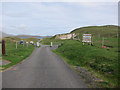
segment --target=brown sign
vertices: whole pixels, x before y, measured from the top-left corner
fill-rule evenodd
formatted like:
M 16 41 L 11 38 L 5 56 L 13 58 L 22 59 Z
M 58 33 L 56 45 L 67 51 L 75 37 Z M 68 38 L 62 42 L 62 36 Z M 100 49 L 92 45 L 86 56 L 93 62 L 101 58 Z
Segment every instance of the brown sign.
M 5 55 L 5 40 L 2 40 L 2 54 Z

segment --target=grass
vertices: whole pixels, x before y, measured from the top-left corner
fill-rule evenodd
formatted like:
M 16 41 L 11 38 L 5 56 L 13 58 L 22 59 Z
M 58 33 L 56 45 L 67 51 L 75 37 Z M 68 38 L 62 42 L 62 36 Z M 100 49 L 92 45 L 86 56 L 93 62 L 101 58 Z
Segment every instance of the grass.
M 6 38 L 2 38 L 4 39 L 6 43 L 5 42 L 6 55 L 2 55 L 2 59 L 4 60 L 4 59 L 9 61 L 11 62 L 7 65 L 1 67 L 3 67 L 3 71 L 4 70 L 18 63 L 19 63 L 29 56 L 30 56 L 30 55 L 33 51 L 34 50 L 34 46 L 32 45 L 30 45 L 27 47 L 26 43 L 23 48 L 23 45 L 18 44 L 17 50 L 16 48 L 16 44 L 15 40 L 19 41 L 20 39 L 21 38 L 12 37 L 8 37 Z
M 29 42 L 31 41 L 36 42 L 38 42 L 38 39 L 36 38 L 23 38 L 22 40 Z
M 50 38 L 42 38 L 44 39 L 40 41 L 41 44 L 46 45 L 51 45 L 51 42 L 53 42 L 53 45 L 57 45 L 65 41 L 65 40 L 58 39 Z
M 112 37 L 113 38 L 119 37 L 117 36 L 118 34 L 118 26 L 112 25 L 107 25 L 103 26 L 91 26 L 78 28 L 70 32 L 72 33 L 76 33 L 80 35 L 81 38 L 82 34 L 83 34 L 87 33 L 85 34 L 89 33 L 96 37 L 101 38 L 99 37 L 103 37 L 107 38 L 105 37 L 110 38 Z
M 83 68 L 88 70 L 89 71 L 97 77 L 102 79 L 105 81 L 98 84 L 98 87 L 105 87 L 109 88 L 113 87 L 118 87 L 118 75 L 119 77 L 120 75 L 120 73 L 118 71 L 119 64 L 118 59 L 118 53 L 120 52 L 118 49 L 119 46 L 118 41 L 120 40 L 118 37 L 118 26 L 110 25 L 106 25 L 104 26 L 90 26 L 86 27 L 78 28 L 70 32 L 71 33 L 76 33 L 77 35 L 75 38 L 79 38 L 77 37 L 79 36 L 80 39 L 76 41 L 74 40 L 65 40 L 55 39 L 56 35 L 54 37 L 50 38 L 46 38 L 41 41 L 41 43 L 45 44 L 50 45 L 50 42 L 54 42 L 61 43 L 61 46 L 57 49 L 52 51 L 59 55 L 71 66 L 79 66 Z M 92 34 L 92 40 L 93 46 L 88 45 L 88 43 L 85 43 L 85 45 L 82 45 L 82 34 Z M 102 45 L 102 40 L 104 36 L 104 45 L 107 46 L 112 46 L 112 48 L 106 47 L 103 50 Z M 119 73 L 119 75 L 118 74 Z
M 84 68 L 88 70 L 99 78 L 101 78 L 105 81 L 100 83 L 98 87 L 108 87 L 106 88 L 113 87 L 118 87 L 118 52 L 116 52 L 113 50 L 110 51 L 105 49 L 96 47 L 94 46 L 86 45 L 82 45 L 82 43 L 78 41 L 71 40 L 67 40 L 57 49 L 53 51 L 58 54 L 64 58 L 66 58 L 66 61 L 69 65 L 74 66 L 79 66 Z

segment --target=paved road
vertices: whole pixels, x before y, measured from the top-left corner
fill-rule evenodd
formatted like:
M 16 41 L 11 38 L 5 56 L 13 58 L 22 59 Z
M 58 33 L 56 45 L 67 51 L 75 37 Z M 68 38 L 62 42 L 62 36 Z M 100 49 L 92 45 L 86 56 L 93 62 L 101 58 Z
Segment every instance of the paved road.
M 61 58 L 50 51 L 49 47 L 45 46 L 41 46 L 43 47 L 37 48 L 35 49 L 31 56 L 26 59 L 25 61 L 20 64 L 18 64 L 9 70 L 6 71 L 2 73 L 3 84 L 3 88 L 86 88 L 87 86 L 75 72 L 64 62 Z

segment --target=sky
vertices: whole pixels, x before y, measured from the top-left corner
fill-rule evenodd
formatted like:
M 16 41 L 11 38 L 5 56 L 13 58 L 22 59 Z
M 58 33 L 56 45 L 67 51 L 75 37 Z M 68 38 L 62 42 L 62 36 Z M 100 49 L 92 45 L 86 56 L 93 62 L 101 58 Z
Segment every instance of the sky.
M 88 26 L 92 26 L 111 25 L 117 25 L 118 23 L 118 3 L 116 2 L 2 2 L 2 14 L 0 14 L 1 17 L 2 15 L 2 26 L 0 26 L 2 31 L 9 34 L 20 35 L 18 34 L 35 35 L 45 36 L 47 35 L 49 36 L 58 34 L 67 33 L 68 33 L 76 28 Z

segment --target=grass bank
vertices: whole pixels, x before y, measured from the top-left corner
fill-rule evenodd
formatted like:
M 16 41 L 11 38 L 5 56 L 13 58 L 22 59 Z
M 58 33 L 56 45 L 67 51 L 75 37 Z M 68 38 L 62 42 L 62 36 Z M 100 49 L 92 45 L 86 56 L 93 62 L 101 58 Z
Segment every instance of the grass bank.
M 87 45 L 82 45 L 82 43 L 78 41 L 71 40 L 67 40 L 63 42 L 63 44 L 57 49 L 52 51 L 54 52 L 61 56 L 61 57 L 66 58 L 65 61 L 72 66 L 79 66 L 84 68 L 89 71 L 93 74 L 98 78 L 104 79 L 103 80 L 103 81 L 98 84 L 98 87 L 105 87 L 109 88 L 114 87 L 118 87 L 118 52 L 117 52 L 113 50 L 109 50 L 101 48 L 99 48 L 95 46 L 91 46 L 86 44 Z
M 43 38 L 40 42 L 41 44 L 46 45 L 51 45 L 51 42 L 53 42 L 53 45 L 57 45 L 67 40 L 56 39 L 52 38 Z
M 30 56 L 30 55 L 33 51 L 34 50 L 34 46 L 33 45 L 29 45 L 27 48 L 27 45 L 24 45 L 24 48 L 23 45 L 17 44 L 17 50 L 16 47 L 16 41 L 15 43 L 16 39 L 19 43 L 20 38 L 12 37 L 8 37 L 6 38 L 2 38 L 6 41 L 5 42 L 6 55 L 2 55 L 2 59 L 5 60 L 3 59 L 10 61 L 10 63 L 4 66 L 2 66 L 3 68 L 3 70 L 8 68 L 18 63 L 19 63 L 29 56 Z

